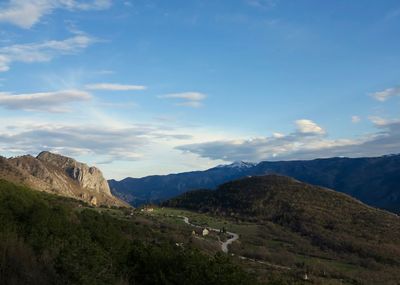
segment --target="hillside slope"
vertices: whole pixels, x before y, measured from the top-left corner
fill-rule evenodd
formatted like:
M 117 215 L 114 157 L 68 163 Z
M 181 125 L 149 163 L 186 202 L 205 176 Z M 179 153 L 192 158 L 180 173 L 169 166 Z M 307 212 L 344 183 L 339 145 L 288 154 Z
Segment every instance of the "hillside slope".
M 42 152 L 36 158 L 28 155 L 6 159 L 7 158 L 0 158 L 0 178 L 9 181 L 19 184 L 31 187 L 37 190 L 82 200 L 90 203 L 93 205 L 122 206 L 129 206 L 125 203 L 112 195 L 109 187 L 100 170 L 94 167 L 90 167 L 71 158 L 48 152 Z
M 334 158 L 305 161 L 262 162 L 256 165 L 246 164 L 237 164 L 217 167 L 204 171 L 199 171 L 159 176 L 152 176 L 141 178 L 127 178 L 120 181 L 110 180 L 109 184 L 113 193 L 134 205 L 148 202 L 159 201 L 174 197 L 187 191 L 204 188 L 213 189 L 223 183 L 248 176 L 271 174 L 278 174 L 293 177 L 304 182 L 325 187 L 348 194 L 372 206 L 383 208 L 395 212 L 400 212 L 400 155 L 392 155 L 373 158 Z
M 221 185 L 216 191 L 206 190 L 192 191 L 164 203 L 168 207 L 182 208 L 229 218 L 238 221 L 244 221 L 256 224 L 265 224 L 272 223 L 289 230 L 300 238 L 304 239 L 323 252 L 330 252 L 330 258 L 336 258 L 341 255 L 348 260 L 372 260 L 382 266 L 382 268 L 393 266 L 400 268 L 400 219 L 397 215 L 370 207 L 344 194 L 300 182 L 291 178 L 274 175 L 267 175 L 258 177 L 246 178 Z
M 191 248 L 178 248 L 168 235 L 162 233 L 156 225 L 140 222 L 143 218 L 129 216 L 125 219 L 114 217 L 111 209 L 88 208 L 83 202 L 35 191 L 0 180 L 0 285 L 35 284 L 47 285 L 60 284 L 100 285 L 119 284 L 196 284 L 257 284 L 253 277 L 247 274 L 240 268 L 232 264 L 228 258 L 221 255 L 207 256 Z M 162 232 L 166 231 L 165 225 Z

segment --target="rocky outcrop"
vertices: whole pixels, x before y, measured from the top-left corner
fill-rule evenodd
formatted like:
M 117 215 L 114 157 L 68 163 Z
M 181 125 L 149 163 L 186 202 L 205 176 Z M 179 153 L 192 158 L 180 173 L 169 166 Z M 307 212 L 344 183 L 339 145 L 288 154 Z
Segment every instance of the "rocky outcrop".
M 0 156 L 0 178 L 16 183 L 25 185 L 38 190 L 78 199 L 85 201 L 95 206 L 107 205 L 108 206 L 127 206 L 127 204 L 112 195 L 108 184 L 100 170 L 95 167 L 90 167 L 85 164 L 68 157 L 48 152 L 42 152 L 36 157 L 28 155 L 7 159 Z
M 104 193 L 111 196 L 111 192 L 107 182 L 104 178 L 101 171 L 95 167 L 90 167 L 83 163 L 78 162 L 71 158 L 48 152 L 41 152 L 37 157 L 38 160 L 49 164 L 56 168 L 61 169 L 72 179 L 78 183 L 82 188 L 86 189 L 90 189 L 95 191 L 99 193 Z

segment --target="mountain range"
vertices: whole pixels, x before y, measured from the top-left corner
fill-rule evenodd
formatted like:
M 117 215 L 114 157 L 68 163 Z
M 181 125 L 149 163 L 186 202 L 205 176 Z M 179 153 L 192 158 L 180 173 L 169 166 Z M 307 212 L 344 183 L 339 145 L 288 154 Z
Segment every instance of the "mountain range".
M 126 178 L 120 181 L 109 180 L 109 184 L 113 194 L 133 205 L 163 201 L 188 191 L 198 189 L 214 189 L 220 184 L 243 177 L 271 174 L 279 174 L 289 176 L 304 182 L 336 190 L 350 195 L 369 205 L 389 210 L 395 212 L 400 212 L 400 155 L 389 155 L 380 157 L 362 158 L 346 158 L 338 157 L 334 158 L 296 161 L 261 162 L 257 164 L 238 162 L 228 165 L 219 166 L 203 171 L 198 171 L 156 176 L 151 176 L 140 178 Z
M 109 182 L 111 189 L 99 169 L 58 154 L 43 152 L 35 157 L 28 155 L 9 158 L 0 157 L 0 268 L 0 284 L 204 284 L 201 278 L 205 275 L 208 284 L 287 284 L 309 284 L 311 278 L 313 284 L 400 284 L 400 221 L 398 215 L 376 207 L 398 209 L 399 155 L 355 159 L 343 158 L 321 159 L 308 161 L 268 162 L 257 163 L 238 162 L 228 165 L 222 165 L 203 171 Z M 132 208 L 113 194 L 132 202 L 163 201 L 161 207 Z M 195 228 L 209 228 L 209 236 L 197 236 Z M 362 195 L 374 208 L 340 191 L 354 195 Z M 117 192 L 114 186 L 125 181 L 126 192 Z M 221 255 L 221 247 L 230 240 L 230 244 L 225 246 L 230 255 Z M 135 191 L 131 191 L 130 181 L 135 181 Z M 336 186 L 335 190 L 329 189 L 330 185 Z

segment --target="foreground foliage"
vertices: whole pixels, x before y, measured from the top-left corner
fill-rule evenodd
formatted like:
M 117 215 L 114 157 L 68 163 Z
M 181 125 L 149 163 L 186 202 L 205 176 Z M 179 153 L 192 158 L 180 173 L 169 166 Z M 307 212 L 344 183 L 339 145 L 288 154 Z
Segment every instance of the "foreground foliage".
M 131 222 L 114 218 L 107 214 L 98 213 L 75 201 L 29 190 L 0 180 L 0 284 L 170 284 L 254 284 L 255 282 L 249 275 L 231 263 L 228 258 L 220 254 L 210 257 L 190 248 L 184 249 L 166 240 L 151 238 L 144 238 L 146 229 Z

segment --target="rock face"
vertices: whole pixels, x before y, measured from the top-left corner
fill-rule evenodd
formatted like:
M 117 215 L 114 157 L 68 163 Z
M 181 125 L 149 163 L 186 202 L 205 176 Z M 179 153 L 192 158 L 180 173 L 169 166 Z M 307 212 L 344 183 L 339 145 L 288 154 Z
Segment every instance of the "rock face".
M 91 189 L 99 193 L 104 193 L 111 196 L 111 192 L 107 181 L 105 180 L 101 171 L 95 167 L 90 167 L 83 163 L 78 162 L 71 158 L 48 152 L 41 152 L 36 158 L 41 161 L 49 164 L 56 168 L 62 169 L 67 175 L 78 183 L 81 187 L 87 189 Z
M 127 206 L 127 204 L 112 195 L 107 182 L 103 176 L 100 170 L 95 167 L 90 167 L 71 158 L 48 152 L 41 152 L 36 158 L 29 155 L 6 159 L 0 156 L 0 178 L 16 183 L 25 185 L 38 190 L 78 199 L 85 201 L 95 206 L 107 205 L 108 206 Z

